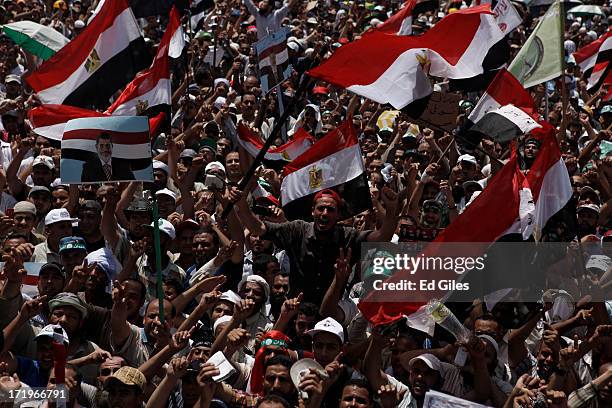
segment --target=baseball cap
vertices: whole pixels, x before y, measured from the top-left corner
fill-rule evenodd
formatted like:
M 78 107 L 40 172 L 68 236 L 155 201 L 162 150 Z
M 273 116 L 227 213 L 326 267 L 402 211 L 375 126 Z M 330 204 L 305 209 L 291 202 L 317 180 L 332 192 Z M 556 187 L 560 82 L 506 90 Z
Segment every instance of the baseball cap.
M 165 234 L 171 239 L 175 239 L 176 237 L 176 232 L 174 226 L 168 221 L 164 219 L 160 218 L 158 221 L 160 232 L 161 232 Z M 142 225 L 146 228 L 150 228 L 153 229 L 154 227 L 154 222 L 150 223 L 152 224 L 148 224 Z
M 172 191 L 166 188 L 159 190 L 155 193 L 156 196 L 163 195 L 171 197 L 175 203 L 177 198 L 175 193 Z
M 329 91 L 326 87 L 320 86 L 316 86 L 315 88 L 314 86 L 312 93 L 316 95 L 318 94 L 321 95 L 327 95 Z
M 462 162 L 463 161 L 471 163 L 475 165 L 477 165 L 477 162 L 474 156 L 469 154 L 464 154 L 460 156 L 459 155 L 458 162 Z
M 136 368 L 128 366 L 123 366 L 109 377 L 105 381 L 104 386 L 105 388 L 114 382 L 118 382 L 125 385 L 130 386 L 136 386 L 142 392 L 143 392 L 147 382 L 146 378 L 142 372 Z
M 126 210 L 124 211 L 131 212 L 142 212 L 151 211 L 151 206 L 149 202 L 143 198 L 135 198 L 130 204 Z
M 433 354 L 425 353 L 411 359 L 408 366 L 412 366 L 417 360 L 421 360 L 422 361 L 431 369 L 435 371 L 441 372 L 442 366 L 442 365 L 439 359 L 435 356 Z
M 87 315 L 87 308 L 83 301 L 79 298 L 76 294 L 68 292 L 62 292 L 57 295 L 48 302 L 49 309 L 51 313 L 56 307 L 62 306 L 69 306 L 74 308 L 78 310 L 81 314 L 82 318 L 85 318 Z
M 191 229 L 199 230 L 200 226 L 198 222 L 192 219 L 186 219 L 182 221 L 181 221 L 176 228 L 176 232 L 178 233 L 178 232 L 188 228 L 193 228 Z
M 36 215 L 36 208 L 34 204 L 28 201 L 21 201 L 17 203 L 16 203 L 13 208 L 14 213 L 28 213 L 34 215 Z
M 45 226 L 47 226 L 58 222 L 62 222 L 67 221 L 72 223 L 73 222 L 78 221 L 78 218 L 72 218 L 69 213 L 64 207 L 59 209 L 52 209 L 45 217 Z
M 197 154 L 195 150 L 191 149 L 186 149 L 182 151 L 179 157 L 182 158 L 191 158 L 193 159 Z
M 210 40 L 213 38 L 211 33 L 201 30 L 196 34 L 194 38 L 198 40 L 200 39 L 205 40 Z
M 59 247 L 59 253 L 68 250 L 78 250 L 87 251 L 86 246 L 86 242 L 82 237 L 74 236 L 65 237 L 60 240 Z
M 342 325 L 334 319 L 330 317 L 328 317 L 316 323 L 313 329 L 306 332 L 312 337 L 319 333 L 323 332 L 327 332 L 332 334 L 336 336 L 340 339 L 341 343 L 344 343 L 344 333 Z
M 63 343 L 67 346 L 69 345 L 69 341 L 68 336 L 64 329 L 63 329 L 61 325 L 57 324 L 49 324 L 44 327 L 34 338 L 37 339 L 43 337 L 47 337 L 52 338 L 55 342 L 59 343 Z
M 222 170 L 225 174 L 225 168 L 222 163 L 221 163 L 217 161 L 213 161 L 213 162 L 208 163 L 205 168 L 205 173 L 208 173 L 208 171 L 212 170 L 215 168 Z
M 168 166 L 164 163 L 158 160 L 153 160 L 153 169 L 156 170 L 161 170 L 165 172 L 167 176 L 169 173 Z
M 576 211 L 579 212 L 581 211 L 579 210 L 590 210 L 596 212 L 598 215 L 600 212 L 600 207 L 594 204 L 585 204 L 578 206 Z
M 33 162 L 32 166 L 34 167 L 41 164 L 52 170 L 55 168 L 55 164 L 52 158 L 48 156 L 40 155 L 33 160 Z
M 594 269 L 605 272 L 612 266 L 612 259 L 605 255 L 591 255 L 587 261 L 585 267 L 587 270 Z
M 205 138 L 200 140 L 199 145 L 199 149 L 200 151 L 204 149 L 210 150 L 211 152 L 216 153 L 217 145 L 216 141 L 213 139 L 209 138 Z
M 74 28 L 77 29 L 81 29 L 85 27 L 85 25 L 84 21 L 80 20 L 77 19 L 74 23 Z
M 42 265 L 39 271 L 39 275 L 46 271 L 54 272 L 61 275 L 65 278 L 66 278 L 65 272 L 63 268 L 59 263 L 53 262 L 49 262 L 43 265 Z
M 5 77 L 5 84 L 7 84 L 11 82 L 15 82 L 21 85 L 21 79 L 19 76 L 12 74 L 10 74 Z
M 43 186 L 38 186 L 36 185 L 31 188 L 29 194 L 28 192 L 28 197 L 29 197 L 33 194 L 39 192 L 43 192 L 49 195 L 50 196 L 52 196 L 51 192 L 47 187 Z

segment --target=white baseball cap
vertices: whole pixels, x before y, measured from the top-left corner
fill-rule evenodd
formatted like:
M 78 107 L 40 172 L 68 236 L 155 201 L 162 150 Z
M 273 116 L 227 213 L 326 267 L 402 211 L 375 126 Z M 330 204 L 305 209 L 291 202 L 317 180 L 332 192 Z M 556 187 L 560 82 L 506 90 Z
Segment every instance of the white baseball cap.
M 34 167 L 40 164 L 44 165 L 48 168 L 52 170 L 55 168 L 55 164 L 52 158 L 48 156 L 42 155 L 38 155 L 33 161 L 32 167 L 33 166 Z
M 171 197 L 175 203 L 177 198 L 175 193 L 167 188 L 166 188 L 159 190 L 155 193 L 157 195 L 155 196 L 161 195 L 165 195 Z
M 241 300 L 240 296 L 233 291 L 232 290 L 228 290 L 228 291 L 223 292 L 219 298 L 220 301 L 225 301 L 229 302 L 233 304 L 238 304 Z
M 334 319 L 330 317 L 328 317 L 316 323 L 313 329 L 306 333 L 313 337 L 317 334 L 323 332 L 327 332 L 332 334 L 336 336 L 340 339 L 341 343 L 344 343 L 344 331 L 342 325 Z
M 59 343 L 64 343 L 67 347 L 69 344 L 68 335 L 61 325 L 57 324 L 49 324 L 42 329 L 35 337 L 35 339 L 42 337 L 50 337 L 55 341 Z
M 164 219 L 160 218 L 158 221 L 160 232 L 165 233 L 171 239 L 175 239 L 176 237 L 176 232 L 174 226 L 168 221 Z M 145 224 L 144 227 L 149 228 L 154 228 L 154 222 L 150 223 L 152 224 Z
M 45 226 L 47 226 L 58 222 L 62 222 L 67 221 L 72 223 L 78 221 L 78 218 L 72 218 L 69 213 L 64 207 L 59 209 L 52 209 L 45 217 Z
M 408 366 L 412 366 L 417 360 L 420 360 L 424 362 L 430 369 L 440 372 L 442 367 L 440 360 L 435 356 L 433 354 L 425 353 L 411 359 Z
M 476 158 L 472 155 L 468 154 L 464 154 L 460 156 L 459 155 L 458 162 L 466 161 L 475 165 L 477 165 L 477 163 Z
M 158 160 L 153 160 L 153 169 L 155 170 L 159 170 L 157 169 L 164 171 L 166 174 L 167 175 L 169 174 L 169 170 L 167 165 L 164 163 Z

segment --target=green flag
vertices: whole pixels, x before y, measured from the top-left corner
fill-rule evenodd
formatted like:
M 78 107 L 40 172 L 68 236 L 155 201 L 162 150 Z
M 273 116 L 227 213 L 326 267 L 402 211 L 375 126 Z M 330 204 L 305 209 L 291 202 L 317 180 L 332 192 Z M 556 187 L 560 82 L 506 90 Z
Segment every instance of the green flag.
M 563 30 L 560 1 L 556 0 L 549 8 L 545 15 L 540 20 L 534 31 L 525 43 L 510 65 L 508 69 L 523 85 L 526 88 L 551 80 L 562 75 L 563 65 Z
M 50 58 L 65 45 L 70 41 L 51 27 L 41 25 L 33 22 L 25 20 L 7 24 L 2 26 L 2 31 L 18 45 L 19 45 L 25 50 L 45 60 Z

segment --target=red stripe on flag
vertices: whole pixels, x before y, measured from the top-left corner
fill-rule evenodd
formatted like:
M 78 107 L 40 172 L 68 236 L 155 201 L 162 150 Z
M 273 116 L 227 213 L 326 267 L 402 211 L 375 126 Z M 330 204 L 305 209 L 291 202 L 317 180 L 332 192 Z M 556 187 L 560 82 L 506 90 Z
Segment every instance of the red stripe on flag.
M 25 275 L 22 280 L 22 284 L 27 285 L 33 286 L 37 286 L 39 281 L 39 277 L 37 276 L 29 275 Z
M 298 170 L 342 150 L 350 147 L 358 143 L 357 136 L 353 124 L 352 117 L 348 117 L 342 124 L 315 143 L 308 150 L 286 165 L 283 172 L 285 177 L 293 172 Z
M 120 132 L 103 129 L 76 129 L 65 132 L 63 136 L 63 140 L 73 140 L 77 139 L 82 140 L 91 140 L 95 141 L 98 136 L 102 133 L 110 134 L 113 142 L 113 144 L 134 145 L 149 143 L 149 132 Z
M 449 15 L 424 34 L 419 36 L 399 36 L 382 32 L 373 32 L 336 50 L 332 57 L 308 72 L 309 75 L 346 88 L 355 85 L 366 85 L 375 82 L 397 59 L 403 53 L 411 49 L 430 49 L 438 54 L 451 65 L 456 65 L 472 42 L 481 22 L 481 13 L 492 14 L 489 4 L 457 11 Z
M 25 79 L 32 88 L 36 91 L 42 90 L 63 82 L 78 69 L 89 55 L 101 34 L 114 24 L 116 17 L 129 7 L 126 0 L 105 1 L 101 10 L 86 27 L 83 32 L 67 44 L 59 51 L 46 61 L 35 71 L 25 76 Z
M 88 117 L 100 117 L 109 116 L 99 112 L 65 105 L 51 104 L 45 104 L 30 110 L 28 117 L 32 124 L 35 128 L 55 125 L 59 123 L 64 123 L 72 119 Z
M 286 45 L 283 41 L 282 43 L 272 45 L 264 50 L 258 55 L 258 60 L 262 60 L 269 56 L 270 55 L 275 54 L 279 54 L 284 50 L 286 49 Z

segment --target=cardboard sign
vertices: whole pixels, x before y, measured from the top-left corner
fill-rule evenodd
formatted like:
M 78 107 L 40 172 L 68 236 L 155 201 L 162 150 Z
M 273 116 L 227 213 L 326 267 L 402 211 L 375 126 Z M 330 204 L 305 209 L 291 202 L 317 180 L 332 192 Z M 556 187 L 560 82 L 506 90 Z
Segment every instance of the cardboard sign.
M 442 93 L 434 91 L 431 96 L 425 109 L 419 118 L 412 118 L 412 122 L 424 127 L 435 127 L 440 128 L 450 133 L 456 126 L 457 117 L 459 110 L 459 106 L 460 96 L 453 93 Z

